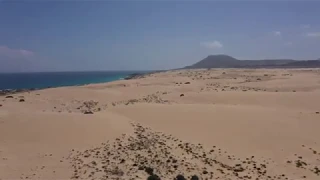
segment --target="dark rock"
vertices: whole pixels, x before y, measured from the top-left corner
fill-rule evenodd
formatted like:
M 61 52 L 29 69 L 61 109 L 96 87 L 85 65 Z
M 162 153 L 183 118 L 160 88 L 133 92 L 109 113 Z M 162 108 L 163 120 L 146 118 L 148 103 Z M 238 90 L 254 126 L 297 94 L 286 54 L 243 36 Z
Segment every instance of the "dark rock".
M 4 98 L 13 98 L 13 96 L 7 96 Z
M 139 73 L 133 73 L 135 74 L 131 74 L 125 78 L 124 79 L 126 80 L 137 79 L 145 77 L 147 74 Z
M 183 175 L 180 175 L 176 176 L 175 180 L 186 180 L 186 179 Z
M 320 175 L 320 169 L 318 167 L 314 167 L 314 171 L 313 172 L 318 175 Z
M 185 94 L 180 94 L 180 97 L 183 97 L 184 95 Z
M 296 160 L 298 161 L 295 161 L 297 169 L 298 168 L 304 168 L 302 167 L 306 166 L 308 165 L 304 162 L 300 160 Z
M 89 110 L 88 110 L 83 113 L 85 114 L 93 114 L 93 112 Z
M 204 170 L 203 173 L 204 174 L 208 174 L 208 171 Z
M 9 95 L 22 92 L 29 92 L 33 89 L 7 89 L 3 90 L 0 90 L 0 96 L 3 95 Z
M 316 112 L 316 114 L 319 114 L 320 112 Z
M 153 175 L 153 170 L 154 172 L 153 168 L 149 167 L 146 167 L 145 170 L 145 172 L 149 174 L 149 175 Z
M 186 82 L 185 84 L 190 84 L 190 82 Z
M 19 102 L 25 102 L 25 100 L 24 99 L 20 99 Z
M 191 178 L 191 180 L 199 180 L 199 177 L 195 175 L 194 174 Z
M 151 175 L 146 179 L 149 180 L 161 180 L 159 176 L 155 174 Z

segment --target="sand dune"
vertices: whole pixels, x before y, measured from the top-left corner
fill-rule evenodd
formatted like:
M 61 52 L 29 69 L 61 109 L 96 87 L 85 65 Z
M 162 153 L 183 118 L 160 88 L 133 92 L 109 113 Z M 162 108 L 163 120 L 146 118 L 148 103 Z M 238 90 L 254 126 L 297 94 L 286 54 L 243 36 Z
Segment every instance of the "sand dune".
M 17 94 L 12 95 L 12 98 L 0 97 L 0 179 L 147 179 L 151 174 L 154 179 L 158 176 L 162 179 L 172 179 L 180 174 L 188 179 L 267 179 L 306 179 L 315 180 L 320 178 L 320 133 L 319 129 L 320 125 L 320 69 L 255 70 L 249 69 L 214 69 L 212 70 L 186 70 L 156 73 L 141 79 L 123 80 L 110 83 L 88 85 L 84 86 L 55 88 Z

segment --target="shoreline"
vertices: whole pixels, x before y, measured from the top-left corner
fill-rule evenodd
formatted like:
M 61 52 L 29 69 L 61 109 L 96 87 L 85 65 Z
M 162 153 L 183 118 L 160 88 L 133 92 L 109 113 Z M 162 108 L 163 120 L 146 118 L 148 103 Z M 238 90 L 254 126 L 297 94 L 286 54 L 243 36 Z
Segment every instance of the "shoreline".
M 289 68 L 282 68 L 278 67 L 280 68 L 210 68 L 190 69 L 184 69 L 186 68 L 167 70 L 162 70 L 149 72 L 143 73 L 133 73 L 121 78 L 115 80 L 104 82 L 96 82 L 83 84 L 73 85 L 58 86 L 54 87 L 35 88 L 31 88 L 11 89 L 0 89 L 0 96 L 4 96 L 14 94 L 20 93 L 29 92 L 40 90 L 55 88 L 64 87 L 84 86 L 86 85 L 101 84 L 124 80 L 141 79 L 153 74 L 164 72 L 183 71 L 190 71 L 209 70 L 230 70 L 234 69 L 247 70 L 279 70 L 283 69 L 290 70 L 311 70 L 309 69 L 319 70 L 320 68 Z M 42 72 L 39 72 L 39 73 L 43 73 Z M 43 72 L 44 73 L 46 73 L 47 72 Z
M 55 88 L 64 87 L 84 86 L 89 85 L 96 84 L 100 84 L 113 82 L 117 81 L 124 80 L 138 79 L 143 78 L 149 74 L 152 74 L 150 73 L 133 73 L 123 77 L 122 77 L 118 79 L 110 81 L 102 82 L 96 82 L 83 84 L 73 85 L 59 86 L 53 87 L 35 88 L 31 88 L 13 89 L 0 89 L 0 96 L 5 96 L 20 93 L 30 92 L 40 90 Z

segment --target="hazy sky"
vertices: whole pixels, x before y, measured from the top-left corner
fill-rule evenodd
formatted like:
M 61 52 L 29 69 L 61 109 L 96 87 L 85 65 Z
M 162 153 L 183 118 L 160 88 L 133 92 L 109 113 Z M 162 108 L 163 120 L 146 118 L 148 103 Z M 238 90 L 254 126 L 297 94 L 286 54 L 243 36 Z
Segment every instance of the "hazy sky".
M 176 68 L 192 64 L 210 54 L 226 54 L 242 59 L 288 58 L 305 59 L 320 58 L 320 1 L 297 1 L 258 0 L 244 1 L 240 0 L 226 1 L 154 1 L 150 0 L 140 1 L 74 1 L 70 0 L 62 1 L 52 1 L 44 0 L 40 1 L 14 0 L 8 1 L 0 0 L 0 72 L 11 71 L 45 71 L 88 70 L 144 70 Z

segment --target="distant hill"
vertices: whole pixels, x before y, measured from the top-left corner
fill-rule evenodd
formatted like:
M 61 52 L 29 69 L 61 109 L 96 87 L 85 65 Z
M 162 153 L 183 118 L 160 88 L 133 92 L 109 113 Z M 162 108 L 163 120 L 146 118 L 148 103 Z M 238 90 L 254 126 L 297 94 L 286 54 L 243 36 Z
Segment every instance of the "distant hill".
M 287 67 L 294 67 L 307 68 L 320 67 L 320 60 L 308 60 L 306 61 L 297 61 L 282 65 L 282 66 Z
M 185 69 L 211 68 L 278 68 L 276 67 L 284 68 L 288 67 L 293 68 L 297 67 L 305 68 L 320 67 L 320 60 L 311 60 L 301 61 L 290 59 L 276 59 L 254 60 L 239 60 L 233 57 L 226 55 L 209 55 L 204 59 L 190 66 L 186 66 Z

